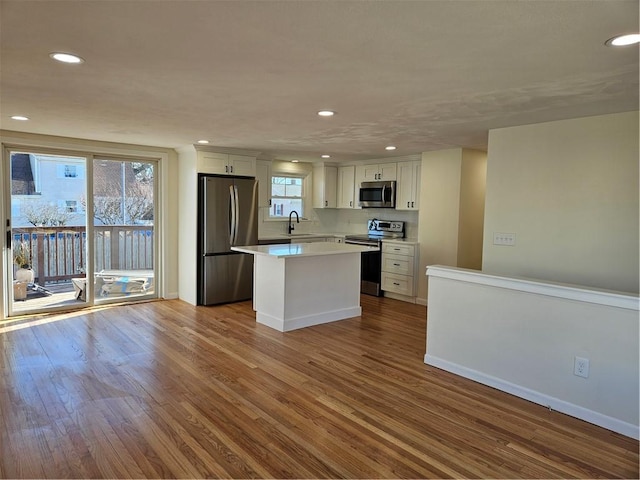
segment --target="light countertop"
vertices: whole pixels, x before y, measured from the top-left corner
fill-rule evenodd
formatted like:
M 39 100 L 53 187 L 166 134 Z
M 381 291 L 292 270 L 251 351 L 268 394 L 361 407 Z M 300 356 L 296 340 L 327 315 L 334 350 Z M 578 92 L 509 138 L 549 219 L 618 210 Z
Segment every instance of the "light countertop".
M 290 240 L 295 243 L 296 237 L 301 239 L 320 238 L 329 238 L 344 237 L 346 234 L 336 233 L 299 233 L 298 232 L 291 234 L 269 234 L 259 237 L 259 241 L 286 240 Z
M 359 253 L 369 251 L 377 251 L 378 247 L 369 247 L 365 246 L 328 242 L 315 242 L 311 243 L 299 243 L 268 245 L 243 246 L 231 247 L 231 250 L 239 252 L 257 255 L 273 256 L 279 258 L 292 257 L 315 256 L 351 253 Z

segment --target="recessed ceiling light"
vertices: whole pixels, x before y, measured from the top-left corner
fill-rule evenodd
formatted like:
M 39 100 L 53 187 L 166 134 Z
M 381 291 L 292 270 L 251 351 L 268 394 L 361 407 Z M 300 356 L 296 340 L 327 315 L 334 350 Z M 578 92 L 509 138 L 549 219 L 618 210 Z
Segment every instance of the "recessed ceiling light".
M 60 62 L 72 64 L 79 64 L 85 61 L 80 57 L 72 54 L 60 52 L 55 52 L 50 54 L 50 57 L 55 60 Z
M 197 143 L 200 144 L 207 144 L 210 142 L 207 140 L 198 140 Z
M 298 160 L 291 160 L 292 163 L 297 163 L 300 161 Z
M 640 43 L 640 34 L 629 34 L 617 36 L 610 39 L 605 42 L 605 45 L 610 46 L 626 46 Z
M 321 158 L 330 158 L 331 156 L 327 154 L 323 154 L 322 156 L 321 154 Z
M 322 110 L 317 113 L 319 116 L 328 117 L 335 115 L 336 112 L 329 110 Z
M 396 150 L 396 147 L 391 145 L 385 147 L 385 150 L 392 151 L 392 150 Z
M 19 115 L 18 115 L 11 116 L 11 119 L 21 121 L 28 121 L 29 119 L 28 117 Z

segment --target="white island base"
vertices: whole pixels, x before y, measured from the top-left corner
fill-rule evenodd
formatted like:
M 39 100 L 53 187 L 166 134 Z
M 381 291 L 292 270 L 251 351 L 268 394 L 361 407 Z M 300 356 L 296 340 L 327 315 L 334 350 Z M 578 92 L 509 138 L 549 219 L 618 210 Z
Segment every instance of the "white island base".
M 360 270 L 361 252 L 371 249 L 367 247 L 319 242 L 315 243 L 282 245 L 269 245 L 252 247 L 233 247 L 233 250 L 254 254 L 254 308 L 257 322 L 283 332 L 357 316 L 361 315 L 360 296 Z

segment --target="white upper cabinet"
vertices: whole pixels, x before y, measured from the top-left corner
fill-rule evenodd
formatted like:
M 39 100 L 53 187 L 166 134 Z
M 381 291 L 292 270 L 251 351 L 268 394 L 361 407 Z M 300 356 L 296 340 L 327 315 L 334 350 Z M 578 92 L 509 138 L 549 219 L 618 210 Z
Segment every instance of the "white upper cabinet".
M 355 167 L 353 166 L 338 167 L 337 188 L 337 208 L 356 208 L 355 193 Z
M 257 160 L 256 163 L 256 177 L 258 181 L 258 207 L 271 207 L 271 174 L 272 170 L 270 161 Z
M 421 168 L 421 161 L 413 161 L 411 162 L 402 162 L 397 164 L 396 208 L 396 210 L 419 210 L 419 196 Z
M 396 180 L 396 163 L 384 163 L 382 164 L 378 164 L 360 165 L 356 167 L 356 187 L 359 188 L 359 184 L 364 181 L 387 181 Z
M 249 176 L 256 176 L 256 161 L 255 157 L 244 156 L 242 155 L 229 154 L 229 161 L 230 173 L 234 175 Z
M 256 158 L 249 156 L 212 152 L 199 151 L 198 154 L 198 172 L 225 175 L 256 176 Z
M 322 166 L 313 166 L 313 208 L 336 208 L 337 204 L 337 176 L 338 170 L 336 166 L 330 166 L 322 165 Z

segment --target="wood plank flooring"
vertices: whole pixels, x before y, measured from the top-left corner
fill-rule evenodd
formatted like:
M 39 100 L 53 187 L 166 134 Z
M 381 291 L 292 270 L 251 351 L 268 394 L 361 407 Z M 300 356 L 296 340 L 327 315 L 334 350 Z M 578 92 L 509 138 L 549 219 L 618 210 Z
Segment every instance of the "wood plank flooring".
M 638 478 L 638 442 L 578 420 L 425 365 L 425 308 L 389 299 L 362 296 L 363 316 L 283 334 L 255 323 L 250 301 L 217 307 L 193 307 L 176 299 L 0 323 L 0 478 L 406 478 Z

